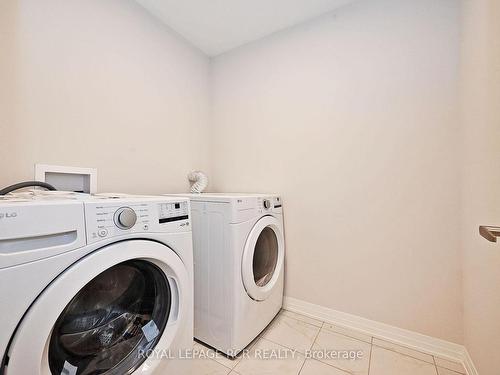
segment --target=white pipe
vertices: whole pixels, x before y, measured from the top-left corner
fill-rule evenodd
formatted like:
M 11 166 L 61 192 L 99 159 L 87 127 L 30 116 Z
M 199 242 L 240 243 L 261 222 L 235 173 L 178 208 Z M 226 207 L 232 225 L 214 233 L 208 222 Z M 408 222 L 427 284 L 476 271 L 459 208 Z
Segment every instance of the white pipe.
M 201 193 L 205 190 L 208 185 L 208 178 L 203 172 L 199 171 L 193 171 L 188 174 L 188 178 L 191 183 L 192 183 L 191 188 L 191 193 Z

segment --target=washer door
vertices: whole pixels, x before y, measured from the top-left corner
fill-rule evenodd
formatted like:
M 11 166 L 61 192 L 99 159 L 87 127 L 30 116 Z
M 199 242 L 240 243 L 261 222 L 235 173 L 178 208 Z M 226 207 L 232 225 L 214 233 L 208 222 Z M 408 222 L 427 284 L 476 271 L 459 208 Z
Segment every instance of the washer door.
M 181 260 L 171 249 L 157 242 L 142 240 L 130 240 L 107 246 L 98 250 L 79 261 L 58 277 L 38 298 L 25 316 L 14 337 L 9 352 L 8 373 L 17 374 L 71 375 L 130 374 L 137 372 L 149 375 L 160 361 L 146 358 L 152 349 L 167 350 L 175 339 L 178 327 L 182 323 L 191 293 L 188 273 Z
M 278 219 L 272 216 L 265 216 L 257 222 L 251 230 L 245 245 L 242 263 L 242 277 L 245 288 L 249 296 L 253 299 L 259 301 L 265 300 L 272 292 L 274 287 L 278 280 L 283 268 L 284 258 L 284 245 L 283 234 Z

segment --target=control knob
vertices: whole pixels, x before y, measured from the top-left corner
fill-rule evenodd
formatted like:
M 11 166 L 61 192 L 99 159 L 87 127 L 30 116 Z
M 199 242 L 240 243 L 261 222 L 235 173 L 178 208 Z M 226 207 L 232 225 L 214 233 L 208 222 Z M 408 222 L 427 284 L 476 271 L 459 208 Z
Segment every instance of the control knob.
M 132 208 L 126 207 L 122 207 L 115 212 L 114 219 L 116 226 L 121 229 L 126 230 L 131 228 L 135 225 L 137 220 L 137 216 L 135 212 Z
M 265 209 L 270 209 L 271 207 L 271 201 L 267 199 L 266 198 L 263 202 L 263 205 Z

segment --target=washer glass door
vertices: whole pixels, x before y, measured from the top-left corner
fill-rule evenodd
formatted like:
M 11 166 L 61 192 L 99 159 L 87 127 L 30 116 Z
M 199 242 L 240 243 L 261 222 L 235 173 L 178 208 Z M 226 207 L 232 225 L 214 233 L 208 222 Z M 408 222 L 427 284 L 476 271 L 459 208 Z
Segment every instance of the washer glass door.
M 66 307 L 57 320 L 51 333 L 48 356 L 50 370 L 52 374 L 71 374 L 78 369 L 78 375 L 93 374 L 130 374 L 146 359 L 145 352 L 155 346 L 166 326 L 171 306 L 171 292 L 168 281 L 160 269 L 155 265 L 145 260 L 135 259 L 120 263 L 102 272 L 82 288 Z

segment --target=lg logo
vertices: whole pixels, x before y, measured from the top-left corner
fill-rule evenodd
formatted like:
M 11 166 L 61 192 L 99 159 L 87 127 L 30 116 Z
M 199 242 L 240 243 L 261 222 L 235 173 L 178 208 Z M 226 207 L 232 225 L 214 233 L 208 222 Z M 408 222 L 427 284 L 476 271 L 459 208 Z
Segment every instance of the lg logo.
M 6 219 L 13 218 L 17 217 L 17 213 L 15 212 L 9 212 L 5 213 L 0 213 L 0 219 L 4 219 L 4 218 Z

